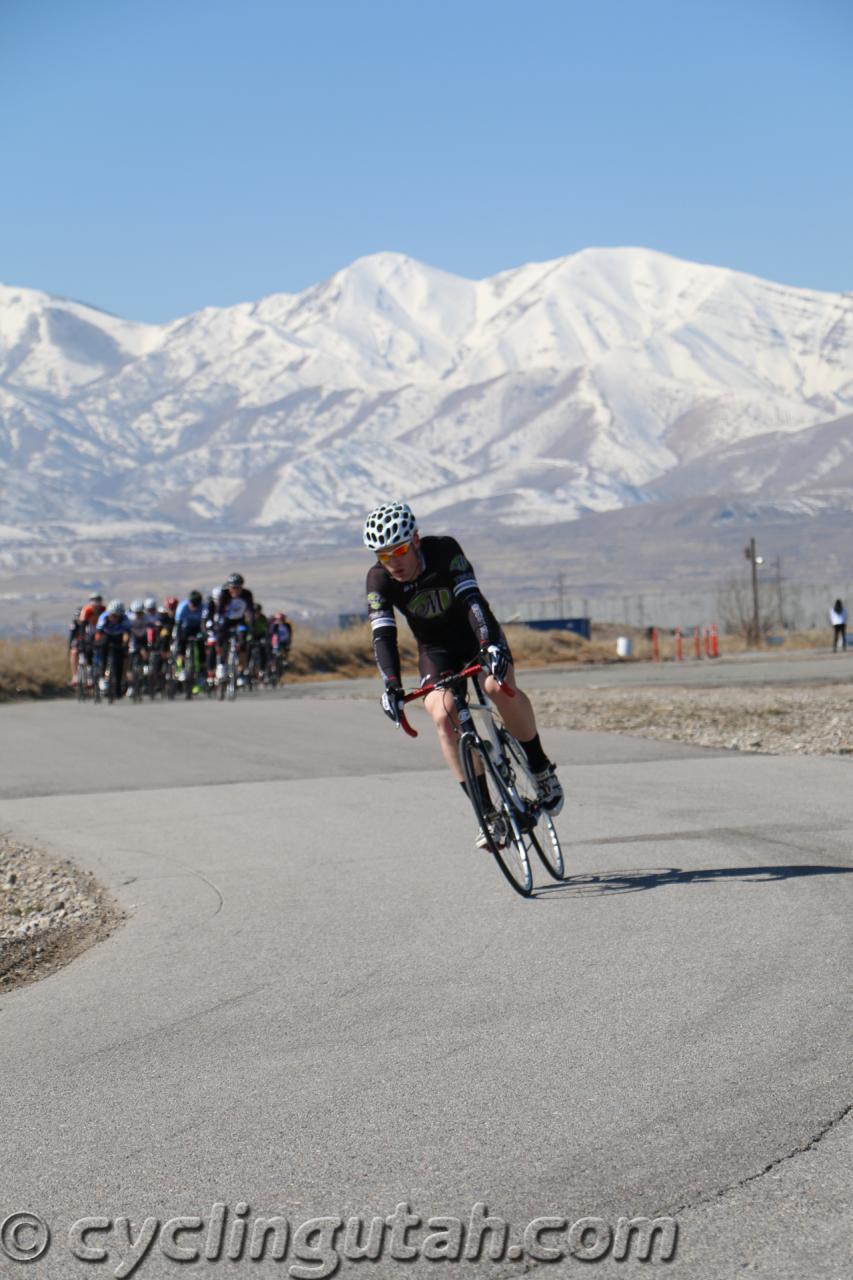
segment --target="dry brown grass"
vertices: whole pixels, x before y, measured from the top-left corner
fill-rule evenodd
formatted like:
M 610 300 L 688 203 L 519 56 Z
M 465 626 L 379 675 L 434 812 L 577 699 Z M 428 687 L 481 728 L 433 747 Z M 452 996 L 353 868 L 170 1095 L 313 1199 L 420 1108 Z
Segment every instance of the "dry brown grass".
M 291 655 L 291 672 L 301 678 L 349 678 L 376 674 L 370 627 L 366 625 L 345 629 L 320 632 L 300 630 Z M 518 624 L 505 627 L 507 637 L 517 664 L 527 666 L 606 661 L 615 654 L 615 642 L 593 640 L 588 642 L 569 632 L 538 632 Z M 410 677 L 417 673 L 416 646 L 407 629 L 401 627 L 398 636 L 403 674 Z
M 643 630 L 614 624 L 594 624 L 590 642 L 568 632 L 539 632 L 516 623 L 505 628 L 518 667 L 609 662 L 616 660 L 616 641 L 619 634 L 632 637 L 634 661 L 644 661 L 652 658 L 651 642 Z M 68 695 L 69 668 L 66 641 L 60 636 L 31 640 L 0 640 L 0 700 Z M 375 675 L 370 629 L 366 624 L 344 630 L 316 631 L 299 627 L 292 652 L 289 677 L 303 681 Z M 784 649 L 831 647 L 826 629 L 821 631 L 786 634 Z M 401 627 L 399 636 L 404 675 L 411 678 L 417 670 L 415 645 L 406 627 Z M 725 654 L 744 652 L 747 646 L 742 636 L 720 636 L 720 651 Z M 671 633 L 663 633 L 660 640 L 662 658 L 672 659 L 674 641 Z M 689 659 L 693 653 L 693 636 L 684 636 L 684 656 Z M 770 647 L 767 653 L 778 653 L 782 650 Z
M 60 636 L 27 640 L 0 640 L 0 700 L 33 697 L 49 697 L 68 692 L 70 672 L 66 640 Z

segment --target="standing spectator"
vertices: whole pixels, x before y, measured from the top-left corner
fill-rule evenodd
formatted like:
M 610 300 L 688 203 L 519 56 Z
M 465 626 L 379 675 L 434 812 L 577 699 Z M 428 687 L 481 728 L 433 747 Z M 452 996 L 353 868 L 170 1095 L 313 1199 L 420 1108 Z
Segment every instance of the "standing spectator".
M 830 620 L 834 629 L 833 642 L 833 652 L 837 651 L 840 647 L 842 651 L 846 650 L 846 632 L 847 612 L 841 599 L 837 599 L 830 611 Z

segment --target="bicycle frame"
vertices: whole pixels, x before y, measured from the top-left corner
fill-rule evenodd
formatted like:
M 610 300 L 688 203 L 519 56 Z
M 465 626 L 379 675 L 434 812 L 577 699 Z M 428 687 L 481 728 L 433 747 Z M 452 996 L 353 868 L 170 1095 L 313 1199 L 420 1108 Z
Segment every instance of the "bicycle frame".
M 533 778 L 522 747 L 503 723 L 475 677 L 485 670 L 478 661 L 457 674 L 450 674 L 403 696 L 404 704 L 437 690 L 450 692 L 457 712 L 460 756 L 467 792 L 488 842 L 485 846 L 494 856 L 506 878 L 517 892 L 526 897 L 532 893 L 533 883 L 529 852 L 534 849 L 550 876 L 560 881 L 566 878 L 565 865 L 559 841 L 552 819 L 541 807 Z M 487 802 L 503 815 L 508 825 L 507 839 L 503 840 L 491 836 L 488 816 L 478 795 L 477 781 L 482 771 L 495 787 Z M 400 724 L 409 736 L 417 736 L 401 708 Z M 477 699 L 469 703 L 467 695 L 467 679 L 473 678 Z M 543 844 L 537 836 L 536 827 L 543 822 L 546 836 Z M 508 684 L 500 684 L 502 692 L 512 697 L 516 691 Z
M 476 677 L 485 671 L 481 663 L 475 663 L 457 674 L 443 678 L 404 696 L 404 703 L 421 698 L 436 690 L 448 691 L 453 698 L 458 718 L 460 743 L 469 734 L 483 747 L 492 767 L 496 770 L 519 818 L 527 814 L 529 806 L 519 794 L 514 782 L 512 766 L 508 759 L 496 725 L 496 710 L 489 702 Z M 477 695 L 477 701 L 471 704 L 466 697 L 467 681 L 470 676 Z M 419 736 L 401 712 L 401 725 L 409 736 Z M 514 691 L 509 684 L 500 683 L 501 692 L 514 697 Z M 478 720 L 485 731 L 478 727 Z
M 485 710 L 494 729 L 493 712 L 486 701 L 478 682 L 474 681 L 479 700 L 477 707 L 471 709 L 465 695 L 467 677 L 475 677 L 484 671 L 482 664 L 476 662 L 455 675 L 449 675 L 405 695 L 403 700 L 405 704 L 425 697 L 430 693 L 436 690 L 451 692 L 459 716 L 460 725 L 463 730 L 470 730 L 475 727 L 472 714 L 472 710 Z M 417 737 L 418 733 L 412 727 L 402 711 L 400 723 L 405 732 L 412 737 Z M 501 692 L 514 697 L 514 690 L 507 684 L 500 684 Z M 496 746 L 498 746 L 496 733 L 489 735 Z
M 490 704 L 482 690 L 475 674 L 471 680 L 477 695 L 477 700 L 474 704 L 467 702 L 467 720 L 476 730 L 479 738 L 484 741 L 488 739 L 492 746 L 496 759 L 500 760 L 504 757 L 503 745 L 500 740 L 495 723 L 496 711 L 494 706 Z M 502 692 L 512 695 L 513 691 L 509 685 L 501 685 Z M 478 720 L 482 722 L 485 734 L 477 725 Z

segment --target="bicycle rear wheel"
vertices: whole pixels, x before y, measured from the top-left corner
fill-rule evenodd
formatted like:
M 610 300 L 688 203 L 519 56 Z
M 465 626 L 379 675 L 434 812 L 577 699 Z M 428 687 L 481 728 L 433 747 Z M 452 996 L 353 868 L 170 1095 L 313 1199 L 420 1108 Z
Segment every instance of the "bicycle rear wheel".
M 118 676 L 114 659 L 108 659 L 107 678 L 107 692 L 108 702 L 111 706 L 121 694 L 118 685 Z
M 229 650 L 227 666 L 227 699 L 232 702 L 236 697 L 237 692 L 238 670 L 238 658 L 236 646 L 233 643 Z
M 146 674 L 143 661 L 140 653 L 136 652 L 133 656 L 131 669 L 132 677 L 132 703 L 139 705 L 142 703 Z
M 261 677 L 260 672 L 260 653 L 258 645 L 253 643 L 250 649 L 244 673 L 245 686 L 249 692 L 255 691 L 256 687 L 260 682 Z
M 89 674 L 91 686 L 91 693 L 94 704 L 100 704 L 101 698 L 101 688 L 100 684 L 101 668 L 99 664 L 94 658 L 89 663 Z
M 195 649 L 194 643 L 192 639 L 187 647 L 184 659 L 184 694 L 185 700 L 191 700 L 193 696 L 193 690 L 196 678 Z
M 539 804 L 537 786 L 530 766 L 523 748 L 516 738 L 504 728 L 500 728 L 499 733 L 504 750 L 513 770 L 516 790 L 536 817 L 537 822 L 542 824 L 541 837 L 532 832 L 532 841 L 539 857 L 548 872 L 554 879 L 563 880 L 569 876 L 553 819 Z
M 175 660 L 171 652 L 164 656 L 163 673 L 163 691 L 168 701 L 174 701 L 178 688 L 177 672 Z
M 162 672 L 162 658 L 158 649 L 152 648 L 149 654 L 147 678 L 147 693 L 153 701 L 158 693 L 163 693 Z
M 473 734 L 464 734 L 460 743 L 460 756 L 466 783 L 466 790 L 482 830 L 486 833 L 489 848 L 504 875 L 514 889 L 523 896 L 529 897 L 534 886 L 527 845 L 530 835 L 520 829 L 514 805 L 488 754 Z M 506 844 L 498 843 L 493 837 L 490 823 L 496 815 L 503 819 L 506 829 Z M 479 780 L 480 773 L 485 780 L 483 785 Z

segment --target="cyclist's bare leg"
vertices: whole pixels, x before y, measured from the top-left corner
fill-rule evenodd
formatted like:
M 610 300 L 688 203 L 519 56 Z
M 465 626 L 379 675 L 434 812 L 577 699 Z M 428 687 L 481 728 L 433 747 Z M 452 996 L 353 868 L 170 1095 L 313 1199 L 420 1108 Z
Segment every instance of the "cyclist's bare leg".
M 507 729 L 519 742 L 528 742 L 536 736 L 537 730 L 533 708 L 526 694 L 516 687 L 514 669 L 510 666 L 505 681 L 514 691 L 514 696 L 502 693 L 498 684 L 490 675 L 480 677 L 483 690 L 496 707 Z M 464 781 L 458 750 L 459 732 L 457 715 L 451 695 L 447 692 L 438 690 L 425 696 L 424 704 L 434 723 L 444 759 L 456 780 L 460 782 Z
M 483 679 L 484 690 L 495 705 L 506 727 L 522 746 L 535 779 L 541 804 L 547 813 L 556 815 L 562 810 L 564 801 L 563 789 L 558 780 L 553 762 L 549 761 L 537 733 L 534 712 L 527 696 L 515 687 L 514 671 L 510 668 L 506 680 L 515 690 L 515 696 L 509 697 L 501 692 L 496 682 L 490 675 Z
M 424 704 L 434 723 L 444 759 L 457 781 L 464 782 L 464 776 L 460 762 L 458 744 L 459 739 L 458 720 L 452 697 L 449 692 L 437 690 L 424 697 Z
M 496 707 L 508 731 L 520 742 L 529 742 L 537 733 L 534 711 L 527 695 L 516 687 L 514 668 L 509 667 L 505 681 L 514 691 L 514 696 L 502 693 L 497 682 L 490 674 L 480 678 L 484 692 Z

